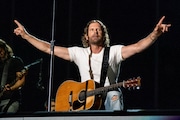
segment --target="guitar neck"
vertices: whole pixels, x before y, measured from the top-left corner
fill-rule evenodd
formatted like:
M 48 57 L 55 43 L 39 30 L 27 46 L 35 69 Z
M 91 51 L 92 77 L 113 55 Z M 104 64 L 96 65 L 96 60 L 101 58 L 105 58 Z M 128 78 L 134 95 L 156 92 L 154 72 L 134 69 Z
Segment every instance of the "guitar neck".
M 96 90 L 88 91 L 87 93 L 87 97 L 100 94 L 105 93 L 109 91 L 111 91 L 117 89 L 119 87 L 123 86 L 123 82 L 118 82 L 120 83 L 109 85 L 111 86 L 101 87 L 94 89 Z
M 80 100 L 83 100 L 87 97 L 91 96 L 105 93 L 109 91 L 115 90 L 119 87 L 129 88 L 133 87 L 134 88 L 139 87 L 141 84 L 141 78 L 139 77 L 135 78 L 137 79 L 133 78 L 135 79 L 130 79 L 126 81 L 121 82 L 114 84 L 113 84 L 109 86 L 96 88 L 96 89 L 89 91 L 86 92 L 86 91 L 80 93 Z

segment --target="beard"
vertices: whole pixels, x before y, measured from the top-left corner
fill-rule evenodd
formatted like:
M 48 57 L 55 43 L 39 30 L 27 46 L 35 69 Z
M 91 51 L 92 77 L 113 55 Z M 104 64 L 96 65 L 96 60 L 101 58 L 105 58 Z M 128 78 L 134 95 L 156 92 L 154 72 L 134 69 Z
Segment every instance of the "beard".
M 93 37 L 89 37 L 89 44 L 98 45 L 103 45 L 103 41 L 102 37 L 98 36 L 91 36 Z

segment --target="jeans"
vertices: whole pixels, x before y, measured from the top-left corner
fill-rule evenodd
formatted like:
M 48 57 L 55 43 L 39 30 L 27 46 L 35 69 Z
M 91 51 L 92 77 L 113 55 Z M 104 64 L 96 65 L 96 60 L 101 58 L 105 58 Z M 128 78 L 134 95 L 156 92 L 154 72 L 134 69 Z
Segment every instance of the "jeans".
M 108 92 L 104 103 L 105 109 L 106 110 L 123 110 L 124 108 L 123 99 L 123 95 L 121 90 L 119 91 L 110 91 Z M 117 96 L 117 99 L 116 100 L 112 100 L 113 96 Z
M 0 111 L 3 112 L 17 112 L 19 109 L 19 102 L 17 101 L 11 102 L 13 103 L 8 104 L 10 101 L 10 99 L 6 99 L 8 100 L 2 100 L 0 103 Z M 7 107 L 7 105 L 8 105 L 8 106 Z

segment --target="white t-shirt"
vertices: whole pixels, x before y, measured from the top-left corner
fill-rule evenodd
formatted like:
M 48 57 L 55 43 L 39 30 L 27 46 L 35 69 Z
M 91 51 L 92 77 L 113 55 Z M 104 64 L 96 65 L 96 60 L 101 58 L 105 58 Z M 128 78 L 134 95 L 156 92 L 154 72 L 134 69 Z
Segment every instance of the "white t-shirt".
M 81 78 L 81 82 L 84 82 L 91 79 L 89 71 L 90 70 L 89 61 L 90 48 L 74 47 L 69 47 L 68 49 L 70 57 L 70 61 L 74 62 L 77 66 L 78 66 Z M 105 86 L 111 85 L 110 84 L 109 79 L 112 79 L 112 81 L 115 81 L 120 71 L 119 70 L 121 63 L 123 60 L 121 53 L 121 48 L 124 46 L 122 45 L 115 45 L 110 47 L 109 60 L 109 65 L 107 75 L 105 82 Z M 100 78 L 102 63 L 104 51 L 104 48 L 103 48 L 100 53 L 96 54 L 93 53 L 91 59 L 91 66 L 94 78 L 94 82 L 95 81 L 99 83 L 100 82 Z

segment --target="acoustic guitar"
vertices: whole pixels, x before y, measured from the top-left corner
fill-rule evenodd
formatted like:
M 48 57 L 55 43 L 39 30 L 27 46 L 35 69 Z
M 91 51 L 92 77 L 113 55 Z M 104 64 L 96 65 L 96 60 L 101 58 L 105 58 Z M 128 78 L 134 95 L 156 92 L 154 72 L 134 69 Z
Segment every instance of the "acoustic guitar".
M 131 79 L 121 82 L 104 87 L 98 87 L 98 84 L 92 80 L 87 80 L 87 81 L 82 83 L 71 80 L 68 80 L 62 83 L 59 87 L 56 93 L 56 97 L 55 102 L 56 103 L 55 107 L 55 111 L 74 111 L 87 110 L 91 109 L 92 110 L 96 110 L 100 109 L 102 102 L 102 94 L 108 92 L 108 91 L 117 90 L 117 88 L 121 87 L 128 88 L 134 88 L 136 89 L 140 87 L 141 83 L 141 78 L 139 77 Z

